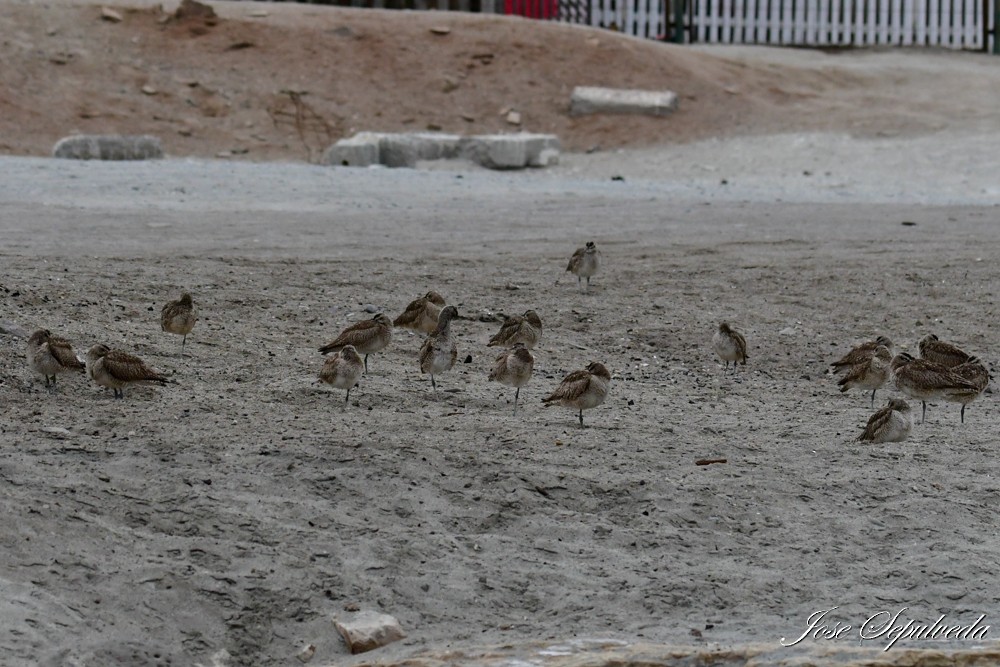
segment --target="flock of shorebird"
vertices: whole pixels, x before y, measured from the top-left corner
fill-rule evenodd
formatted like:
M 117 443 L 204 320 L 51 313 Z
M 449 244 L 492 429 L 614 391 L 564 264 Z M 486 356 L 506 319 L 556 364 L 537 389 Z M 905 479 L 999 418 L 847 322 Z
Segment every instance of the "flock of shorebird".
M 903 351 L 893 357 L 891 340 L 883 335 L 859 345 L 831 365 L 832 373 L 841 376 L 838 382 L 842 393 L 854 388 L 871 390 L 871 407 L 877 390 L 890 383 L 905 395 L 922 403 L 921 424 L 926 416 L 926 401 L 943 400 L 961 404 L 960 418 L 963 424 L 966 406 L 985 392 L 991 378 L 988 370 L 981 360 L 942 340 L 930 333 L 918 342 L 919 359 Z M 870 418 L 858 440 L 879 443 L 904 441 L 912 430 L 909 404 L 903 399 L 893 398 Z M 747 362 L 745 337 L 723 321 L 713 337 L 713 350 L 727 365 Z
M 893 343 L 884 335 L 858 346 L 831 365 L 843 393 L 854 388 L 870 390 L 872 408 L 876 391 L 891 382 L 901 393 L 922 402 L 924 419 L 927 400 L 942 400 L 960 403 L 962 423 L 966 406 L 985 391 L 991 376 L 982 361 L 931 334 L 919 341 L 920 359 L 903 352 L 892 356 Z M 319 374 L 319 380 L 346 392 L 344 405 L 348 405 L 350 394 L 368 368 L 368 356 L 384 350 L 391 342 L 394 328 L 404 328 L 426 335 L 418 355 L 420 371 L 430 376 L 432 388 L 437 389 L 435 377 L 452 369 L 459 353 L 450 327 L 459 312 L 435 291 L 412 301 L 394 321 L 382 313 L 345 328 L 336 339 L 318 349 L 327 357 Z M 58 373 L 83 370 L 98 385 L 112 389 L 116 398 L 123 398 L 125 386 L 135 383 L 175 383 L 152 369 L 134 355 L 99 344 L 88 349 L 85 363 L 78 359 L 69 342 L 40 329 L 28 337 L 27 358 L 30 368 L 45 378 L 46 386 L 54 386 Z M 505 348 L 495 361 L 487 379 L 515 388 L 514 412 L 516 416 L 520 389 L 530 381 L 535 361 L 531 351 L 542 337 L 542 320 L 533 309 L 508 318 L 487 346 Z M 583 428 L 583 411 L 604 403 L 612 377 L 603 363 L 595 362 L 566 376 L 557 388 L 543 400 L 546 406 L 556 404 L 576 410 Z M 880 443 L 906 440 L 912 428 L 909 404 L 895 398 L 871 417 L 859 440 Z M 185 292 L 178 300 L 169 302 L 161 310 L 161 330 L 182 336 L 181 352 L 198 319 L 191 295 Z M 723 321 L 712 338 L 712 348 L 726 366 L 746 365 L 748 359 L 746 337 Z M 566 269 L 578 277 L 579 287 L 589 290 L 590 280 L 599 270 L 602 258 L 594 242 L 589 242 L 573 254 Z
M 451 370 L 457 359 L 457 345 L 451 331 L 451 323 L 458 315 L 457 307 L 448 305 L 439 293 L 431 291 L 414 301 L 394 321 L 382 313 L 356 323 L 342 331 L 338 337 L 318 350 L 325 355 L 330 354 L 319 373 L 319 380 L 346 392 L 344 406 L 348 404 L 351 391 L 367 371 L 369 355 L 382 351 L 390 344 L 395 326 L 427 335 L 417 355 L 421 372 L 430 375 L 432 389 L 437 390 L 435 376 Z M 46 385 L 54 387 L 57 375 L 69 371 L 84 371 L 98 385 L 112 389 L 115 397 L 122 399 L 126 385 L 137 383 L 176 383 L 153 370 L 139 357 L 98 343 L 88 350 L 85 363 L 77 357 L 69 342 L 42 328 L 31 335 L 27 343 L 27 359 L 30 369 L 44 377 Z M 495 360 L 488 379 L 515 388 L 514 411 L 516 416 L 520 389 L 532 376 L 534 361 L 531 351 L 542 337 L 542 321 L 533 309 L 523 314 L 509 317 L 487 345 L 506 348 Z M 603 404 L 612 379 L 606 366 L 593 361 L 586 368 L 569 374 L 543 402 L 547 405 L 560 405 L 579 411 L 579 426 L 583 427 L 583 411 Z M 182 336 L 182 351 L 198 317 L 191 295 L 185 292 L 180 298 L 165 305 L 161 312 L 161 329 Z M 600 253 L 594 242 L 589 242 L 572 255 L 566 269 L 578 277 L 579 286 L 585 278 L 588 290 L 591 278 L 600 268 Z
M 918 346 L 920 357 L 916 358 L 905 352 L 892 356 L 893 342 L 883 335 L 858 346 L 831 365 L 833 372 L 842 376 L 838 383 L 843 393 L 854 388 L 872 390 L 871 401 L 872 408 L 876 391 L 890 382 L 903 394 L 922 403 L 921 424 L 926 419 L 926 401 L 942 400 L 961 404 L 960 419 L 963 424 L 966 406 L 985 392 L 991 378 L 988 370 L 981 360 L 944 341 L 932 333 L 919 340 Z M 902 399 L 893 398 L 872 416 L 858 440 L 878 443 L 904 441 L 909 435 L 912 428 L 909 405 Z

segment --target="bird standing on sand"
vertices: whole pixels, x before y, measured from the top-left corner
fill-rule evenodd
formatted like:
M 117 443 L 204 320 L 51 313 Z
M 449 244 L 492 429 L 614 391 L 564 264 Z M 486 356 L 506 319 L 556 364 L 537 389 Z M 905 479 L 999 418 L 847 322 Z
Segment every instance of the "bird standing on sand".
M 511 349 L 505 351 L 497 357 L 493 368 L 488 379 L 509 386 L 516 387 L 514 406 L 514 416 L 516 416 L 520 388 L 528 383 L 532 375 L 534 359 L 531 353 L 523 342 L 516 342 Z
M 732 361 L 735 372 L 737 362 L 745 366 L 748 357 L 746 351 L 746 341 L 743 335 L 730 327 L 728 323 L 722 322 L 713 336 L 712 341 L 713 350 L 726 364 L 726 370 Z
M 981 395 L 986 389 L 991 378 L 988 370 L 979 358 L 973 356 L 966 362 L 950 369 L 953 373 L 971 383 L 978 391 L 974 393 L 969 392 L 959 393 L 947 399 L 952 402 L 957 402 L 961 404 L 961 422 L 964 423 L 964 413 L 966 406 Z
M 939 399 L 957 402 L 963 402 L 966 398 L 970 401 L 981 392 L 979 387 L 946 367 L 924 359 L 916 359 L 907 353 L 901 353 L 895 356 L 891 363 L 893 382 L 900 391 L 913 399 L 920 400 L 922 404 L 922 413 L 921 424 L 926 420 L 926 401 Z M 962 416 L 964 420 L 964 402 Z
M 453 306 L 447 306 L 441 310 L 436 330 L 426 338 L 419 352 L 420 372 L 430 374 L 433 389 L 436 390 L 435 375 L 448 371 L 454 366 L 457 358 L 457 345 L 451 334 L 451 321 L 458 316 L 458 310 Z
M 194 307 L 191 295 L 185 291 L 178 300 L 168 302 L 161 310 L 161 330 L 183 336 L 182 343 L 182 355 L 186 342 L 186 336 L 191 332 L 197 321 L 197 313 Z
M 579 411 L 580 428 L 584 428 L 583 415 L 583 410 L 594 408 L 604 402 L 609 389 L 611 377 L 609 372 L 605 366 L 598 362 L 591 362 L 586 369 L 576 371 L 566 376 L 557 389 L 549 396 L 541 400 L 547 405 L 556 404 Z
M 320 380 L 336 388 L 346 389 L 346 393 L 344 407 L 348 404 L 350 391 L 358 382 L 365 369 L 362 359 L 353 345 L 348 344 L 339 348 L 336 354 L 327 358 L 319 375 Z
M 858 388 L 872 391 L 870 404 L 873 408 L 876 391 L 884 385 L 891 374 L 892 354 L 885 345 L 878 345 L 875 349 L 873 354 L 869 360 L 850 366 L 847 372 L 838 382 L 842 393 L 854 388 Z
M 832 363 L 831 366 L 834 373 L 840 373 L 845 372 L 855 365 L 868 362 L 871 358 L 879 345 L 886 347 L 891 353 L 893 349 L 893 343 L 888 337 L 880 335 L 874 340 L 866 342 L 855 347 L 839 360 Z
M 364 354 L 364 370 L 367 374 L 367 361 L 369 354 L 381 351 L 391 343 L 393 326 L 392 321 L 385 315 L 380 313 L 369 319 L 360 321 L 344 329 L 335 340 L 319 348 L 320 352 L 324 354 L 336 352 L 350 344 L 358 354 Z
M 35 331 L 28 339 L 26 355 L 29 366 L 31 370 L 43 376 L 46 386 L 56 386 L 56 376 L 60 373 L 70 371 L 81 371 L 85 370 L 85 364 L 78 359 L 70 343 L 66 340 L 52 335 L 50 331 L 43 329 Z
M 593 241 L 588 241 L 585 246 L 576 250 L 570 259 L 568 264 L 566 270 L 578 276 L 578 286 L 581 285 L 581 280 L 586 277 L 587 283 L 586 287 L 589 291 L 590 278 L 597 273 L 600 268 L 600 252 Z

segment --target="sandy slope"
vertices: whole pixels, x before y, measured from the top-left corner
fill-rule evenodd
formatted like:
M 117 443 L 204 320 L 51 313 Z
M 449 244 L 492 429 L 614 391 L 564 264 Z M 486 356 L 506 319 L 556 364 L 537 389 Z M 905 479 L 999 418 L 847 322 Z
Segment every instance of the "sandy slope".
M 885 53 L 811 53 L 801 50 L 696 49 L 630 38 L 607 31 L 514 18 L 434 12 L 369 11 L 283 3 L 236 2 L 215 4 L 218 20 L 172 19 L 177 2 L 113 2 L 124 18 L 119 24 L 101 20 L 101 4 L 64 0 L 43 3 L 4 0 L 0 5 L 0 153 L 19 155 L 48 155 L 57 139 L 76 132 L 158 135 L 170 155 L 210 157 L 222 153 L 246 160 L 316 161 L 330 142 L 360 130 L 394 131 L 436 129 L 463 134 L 524 130 L 556 133 L 570 150 L 687 143 L 693 140 L 790 131 L 839 131 L 861 136 L 910 136 L 937 132 L 958 125 L 988 131 L 1000 126 L 1000 76 L 990 55 L 933 52 Z M 570 91 L 579 85 L 675 90 L 680 97 L 680 110 L 668 118 L 569 117 Z M 520 112 L 522 126 L 506 124 L 504 110 Z M 447 36 L 430 31 L 449 27 Z

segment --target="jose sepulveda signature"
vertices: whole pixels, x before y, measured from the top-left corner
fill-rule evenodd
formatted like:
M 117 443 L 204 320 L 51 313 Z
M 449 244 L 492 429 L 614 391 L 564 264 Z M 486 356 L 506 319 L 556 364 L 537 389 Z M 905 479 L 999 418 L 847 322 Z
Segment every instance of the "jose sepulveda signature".
M 946 620 L 946 614 L 942 614 L 932 623 L 921 622 L 904 616 L 909 607 L 904 607 L 894 613 L 887 611 L 880 611 L 868 617 L 857 629 L 860 644 L 867 640 L 881 639 L 886 642 L 882 651 L 889 651 L 900 639 L 932 640 L 980 640 L 985 639 L 991 627 L 983 622 L 987 614 L 982 614 L 970 624 L 954 623 Z M 832 613 L 840 607 L 835 607 L 816 611 L 807 618 L 807 625 L 803 632 L 793 640 L 782 637 L 779 644 L 786 647 L 794 646 L 807 639 L 820 640 L 834 640 L 849 637 L 854 626 L 833 618 Z

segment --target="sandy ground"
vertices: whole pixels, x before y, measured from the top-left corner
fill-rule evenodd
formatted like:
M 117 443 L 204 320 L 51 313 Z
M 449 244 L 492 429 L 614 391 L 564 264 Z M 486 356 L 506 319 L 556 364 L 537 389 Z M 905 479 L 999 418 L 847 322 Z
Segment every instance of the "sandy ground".
M 909 347 L 931 331 L 993 361 L 998 235 L 996 207 L 966 204 L 733 201 L 720 183 L 699 200 L 696 181 L 605 181 L 553 175 L 326 169 L 307 166 L 185 161 L 121 165 L 6 158 L 2 200 L 4 319 L 61 332 L 82 350 L 100 340 L 140 355 L 180 384 L 135 390 L 119 403 L 81 377 L 66 377 L 51 394 L 23 363 L 23 340 L 2 337 L 2 512 L 3 655 L 7 664 L 102 664 L 117 654 L 133 665 L 191 664 L 224 647 L 239 665 L 288 664 L 304 642 L 318 645 L 317 661 L 343 661 L 346 652 L 329 621 L 351 603 L 395 614 L 410 634 L 388 656 L 426 647 L 591 635 L 678 642 L 774 641 L 802 627 L 812 610 L 839 604 L 847 622 L 885 608 L 911 607 L 916 618 L 1000 613 L 993 572 L 1000 543 L 992 511 L 998 499 L 994 397 L 975 402 L 960 427 L 957 406 L 935 405 L 907 443 L 872 447 L 852 443 L 870 413 L 865 394 L 839 394 L 824 365 L 857 341 L 882 333 Z M 343 411 L 341 394 L 313 384 L 322 361 L 315 348 L 374 305 L 394 314 L 428 288 L 440 290 L 469 320 L 456 323 L 463 360 L 434 393 L 415 365 L 419 338 L 400 332 Z M 536 308 L 547 327 L 522 414 L 511 418 L 511 392 L 485 381 L 493 351 L 484 346 L 498 324 L 475 321 L 482 312 L 519 312 Z M 597 359 L 614 372 L 611 394 L 580 431 L 571 412 L 538 404 L 564 374 Z M 158 307 L 182 289 L 191 289 L 203 316 L 182 359 L 178 340 L 158 331 Z M 705 343 L 719 319 L 734 321 L 750 339 L 750 365 L 736 376 L 724 374 Z M 585 295 L 563 270 L 568 253 L 588 238 L 600 244 L 607 267 Z M 695 466 L 704 457 L 729 459 L 725 465 Z M 45 427 L 66 428 L 70 438 L 52 438 Z
M 825 365 L 859 341 L 884 333 L 906 349 L 932 331 L 995 364 L 998 267 L 998 144 L 991 87 L 962 85 L 988 76 L 981 56 L 904 53 L 828 56 L 795 52 L 693 49 L 681 52 L 692 64 L 720 57 L 766 73 L 776 60 L 827 81 L 808 108 L 832 110 L 806 132 L 713 138 L 667 147 L 568 155 L 557 169 L 501 175 L 450 162 L 415 171 L 179 159 L 140 164 L 74 163 L 27 157 L 0 157 L 0 322 L 58 331 L 83 351 L 98 340 L 140 355 L 179 383 L 165 388 L 136 388 L 121 402 L 80 377 L 62 377 L 52 393 L 25 367 L 23 339 L 0 333 L 0 547 L 0 661 L 5 665 L 192 665 L 225 648 L 233 665 L 293 665 L 303 643 L 317 645 L 316 664 L 350 661 L 329 620 L 352 605 L 396 615 L 409 638 L 380 652 L 393 657 L 425 648 L 586 636 L 711 645 L 770 642 L 802 631 L 809 613 L 834 606 L 847 624 L 907 606 L 915 620 L 997 621 L 997 407 L 992 392 L 971 405 L 961 426 L 955 405 L 933 404 L 909 442 L 872 447 L 853 443 L 871 412 L 866 394 L 840 394 Z M 375 306 L 393 315 L 426 289 L 438 289 L 467 319 L 456 322 L 461 361 L 434 393 L 415 363 L 420 338 L 401 331 L 342 410 L 342 393 L 316 385 L 321 345 Z M 538 310 L 546 329 L 517 420 L 511 416 L 512 391 L 485 381 L 495 351 L 485 344 L 500 325 L 480 318 Z M 611 394 L 579 430 L 572 412 L 538 403 L 564 375 L 593 360 L 613 371 Z M 159 332 L 158 309 L 184 289 L 192 291 L 202 317 L 181 358 L 178 339 Z M 736 375 L 725 375 L 706 342 L 722 318 L 746 332 L 751 362 Z M 564 270 L 569 253 L 589 239 L 599 243 L 606 265 L 586 294 Z M 843 81 L 866 81 L 872 111 L 859 126 L 858 87 L 849 95 L 820 75 L 833 57 L 856 71 Z M 885 116 L 895 85 L 913 92 L 920 81 L 949 82 L 946 94 L 896 99 L 899 114 Z M 729 462 L 701 468 L 695 460 L 719 457 Z

